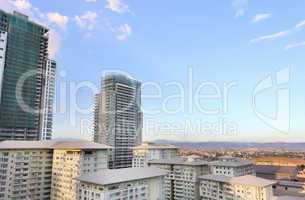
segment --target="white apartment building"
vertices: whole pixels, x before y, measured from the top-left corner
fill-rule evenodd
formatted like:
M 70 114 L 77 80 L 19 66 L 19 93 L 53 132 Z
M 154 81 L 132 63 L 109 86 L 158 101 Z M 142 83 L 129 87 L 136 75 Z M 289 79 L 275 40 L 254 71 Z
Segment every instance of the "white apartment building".
M 203 200 L 270 200 L 274 199 L 272 185 L 274 185 L 276 182 L 265 179 L 260 178 L 250 175 L 235 177 L 230 177 L 222 175 L 206 175 L 200 177 L 200 199 Z
M 218 161 L 214 161 L 209 163 L 210 169 L 211 174 L 216 175 L 222 175 L 226 176 L 233 177 L 248 175 L 255 175 L 255 172 L 254 167 L 252 162 L 247 160 L 242 160 L 238 158 L 230 157 L 220 157 L 219 156 Z
M 62 200 L 72 200 L 76 199 L 76 185 L 75 178 L 81 175 L 88 174 L 95 172 L 99 170 L 108 168 L 109 147 L 104 145 L 90 142 L 85 142 L 82 141 L 78 142 L 68 142 L 59 144 L 54 150 L 53 157 L 52 180 L 52 184 L 51 199 Z
M 199 181 L 198 177 L 209 173 L 208 162 L 200 160 L 189 160 L 180 158 L 176 158 L 177 159 L 153 160 L 149 161 L 149 166 L 157 167 L 166 170 L 168 173 L 166 177 L 165 176 L 164 186 L 165 200 L 195 200 L 199 199 Z
M 51 140 L 47 141 L 6 141 L 0 142 L 0 200 L 13 199 L 28 199 L 35 200 L 48 199 L 59 200 L 57 199 L 74 200 L 76 197 L 76 184 L 74 178 L 84 174 L 94 172 L 98 170 L 107 168 L 108 159 L 108 155 L 111 148 L 105 145 L 84 141 L 62 141 Z
M 50 199 L 51 187 L 52 168 L 53 152 L 48 145 L 38 143 L 20 142 L 1 142 L 0 145 L 0 200 L 15 199 L 28 199 L 35 200 L 46 199 Z
M 148 162 L 149 160 L 170 159 L 177 157 L 179 153 L 179 148 L 173 145 L 159 144 L 157 144 L 149 142 L 143 142 L 142 145 L 138 146 L 132 148 L 133 152 L 133 159 L 132 166 L 135 167 L 146 167 L 148 166 Z
M 164 200 L 163 183 L 164 177 L 167 173 L 167 171 L 152 167 L 147 167 L 143 168 L 135 168 L 113 169 L 100 170 L 100 171 L 88 175 L 84 175 L 77 178 L 78 182 L 78 200 Z

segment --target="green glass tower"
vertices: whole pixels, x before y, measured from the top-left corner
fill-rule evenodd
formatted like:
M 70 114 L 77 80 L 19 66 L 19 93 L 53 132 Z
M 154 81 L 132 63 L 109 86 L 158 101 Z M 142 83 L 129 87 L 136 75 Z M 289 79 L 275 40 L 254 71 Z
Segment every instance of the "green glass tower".
M 37 140 L 41 139 L 40 130 L 42 126 L 43 104 L 45 100 L 43 95 L 45 88 L 45 73 L 48 60 L 48 29 L 36 23 L 29 20 L 27 16 L 16 12 L 12 14 L 0 10 L 0 96 L 0 140 Z

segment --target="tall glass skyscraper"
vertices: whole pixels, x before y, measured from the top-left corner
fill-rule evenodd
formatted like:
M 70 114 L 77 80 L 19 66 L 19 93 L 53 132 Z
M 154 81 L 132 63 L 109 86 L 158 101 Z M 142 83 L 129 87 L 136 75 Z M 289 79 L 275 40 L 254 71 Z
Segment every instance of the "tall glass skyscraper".
M 123 168 L 132 167 L 132 149 L 130 148 L 141 144 L 142 140 L 142 126 L 141 97 L 141 83 L 138 81 L 126 76 L 119 74 L 110 74 L 103 77 L 101 93 L 96 98 L 95 114 L 94 141 L 114 147 L 112 157 L 108 167 L 113 168 Z
M 44 93 L 49 80 L 46 74 L 48 62 L 48 29 L 36 23 L 29 20 L 27 16 L 16 12 L 12 14 L 0 10 L 0 96 L 0 140 L 14 139 L 17 140 L 32 140 L 47 139 L 47 137 L 43 137 L 41 133 L 43 123 L 44 101 L 49 101 Z

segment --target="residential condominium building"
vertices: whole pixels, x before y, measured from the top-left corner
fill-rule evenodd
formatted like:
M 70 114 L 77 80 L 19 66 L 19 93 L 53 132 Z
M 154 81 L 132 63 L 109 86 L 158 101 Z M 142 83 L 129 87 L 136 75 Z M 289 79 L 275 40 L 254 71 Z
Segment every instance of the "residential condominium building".
M 95 106 L 99 110 L 94 121 L 99 123 L 95 125 L 95 129 L 94 138 L 96 142 L 108 145 L 114 147 L 112 158 L 110 162 L 110 168 L 123 168 L 132 167 L 132 150 L 131 148 L 141 144 L 142 140 L 142 114 L 140 106 L 141 106 L 141 83 L 127 76 L 119 74 L 109 74 L 103 77 L 100 97 L 96 97 L 97 102 L 100 104 Z
M 274 198 L 272 186 L 277 182 L 264 179 L 260 178 L 250 175 L 236 177 L 232 177 L 221 175 L 207 175 L 199 177 L 200 181 L 200 199 L 203 200 L 273 200 Z
M 77 178 L 78 182 L 78 200 L 164 200 L 163 183 L 164 177 L 167 173 L 167 171 L 152 167 L 147 167 L 143 168 L 135 168 L 113 169 L 100 170 L 100 171 L 88 175 L 84 175 Z
M 132 148 L 133 152 L 133 167 L 146 167 L 148 166 L 148 162 L 149 160 L 170 159 L 177 157 L 179 154 L 179 148 L 173 145 L 159 144 L 157 144 L 149 142 L 142 142 L 144 143 L 140 145 Z
M 49 138 L 50 132 L 45 137 L 40 134 L 43 124 L 43 112 L 49 109 L 42 109 L 46 106 L 50 96 L 45 95 L 48 76 L 46 72 L 48 67 L 48 29 L 32 21 L 25 15 L 15 12 L 11 14 L 0 9 L 0 98 L 0 140 L 38 140 L 42 138 Z M 54 87 L 50 83 L 49 88 Z
M 231 177 L 234 177 L 248 175 L 255 175 L 255 172 L 254 167 L 252 162 L 247 160 L 242 160 L 238 158 L 230 157 L 219 157 L 217 161 L 214 161 L 209 163 L 210 169 L 211 174 L 216 175 L 223 175 Z
M 166 170 L 168 173 L 165 178 L 164 185 L 165 200 L 195 200 L 199 199 L 199 181 L 198 177 L 204 175 L 209 174 L 208 162 L 200 160 L 188 160 L 180 158 L 174 158 L 176 159 L 154 160 L 148 161 L 149 166 L 156 167 Z
M 108 158 L 110 147 L 105 145 L 84 141 L 64 141 L 50 140 L 48 141 L 6 141 L 0 142 L 0 200 L 13 199 L 29 199 L 33 200 L 50 199 L 58 200 L 56 199 L 72 200 L 76 199 L 76 185 L 75 178 L 81 175 L 95 172 L 99 170 L 107 168 Z

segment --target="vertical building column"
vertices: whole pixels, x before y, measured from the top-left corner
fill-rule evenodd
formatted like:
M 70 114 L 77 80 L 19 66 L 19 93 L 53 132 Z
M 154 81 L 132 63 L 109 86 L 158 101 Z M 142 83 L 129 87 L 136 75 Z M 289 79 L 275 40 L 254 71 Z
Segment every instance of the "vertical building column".
M 5 62 L 6 51 L 7 37 L 7 32 L 1 31 L 0 32 L 0 102 L 1 104 L 2 87 L 3 78 Z

